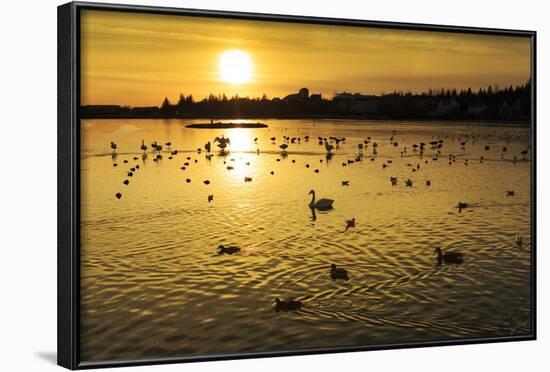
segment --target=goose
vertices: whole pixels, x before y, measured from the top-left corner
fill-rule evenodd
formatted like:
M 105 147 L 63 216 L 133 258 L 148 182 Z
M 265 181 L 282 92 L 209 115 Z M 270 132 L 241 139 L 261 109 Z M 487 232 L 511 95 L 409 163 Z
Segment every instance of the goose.
M 207 152 L 208 154 L 211 150 L 211 143 L 209 142 L 207 142 L 204 147 L 205 147 L 205 149 Z
M 350 228 L 356 227 L 355 226 L 355 218 L 350 219 L 352 220 L 346 220 L 346 226 L 345 231 L 346 231 Z
M 238 247 L 234 246 L 230 246 L 226 247 L 222 245 L 221 244 L 218 248 L 218 254 L 229 254 L 231 255 L 239 252 L 242 250 Z
M 288 145 L 285 143 L 281 144 L 279 147 L 284 151 L 282 152 L 286 151 L 287 147 L 288 149 Z
M 397 177 L 392 177 L 394 176 L 390 177 L 390 179 L 392 186 L 393 186 L 397 185 L 398 179 Z
M 116 198 L 119 199 L 122 197 L 122 194 L 119 192 L 115 194 Z
M 117 167 L 119 165 L 117 163 L 113 163 L 113 167 Z
M 308 193 L 312 195 L 312 199 L 310 203 L 309 204 L 310 209 L 328 210 L 333 208 L 333 204 L 334 200 L 330 199 L 323 198 L 318 200 L 319 201 L 315 201 L 315 192 L 316 191 L 312 190 Z
M 123 183 L 124 185 L 128 185 L 129 184 L 129 180 L 125 179 L 127 180 L 124 180 Z
M 442 262 L 447 263 L 453 263 L 458 264 L 462 263 L 464 258 L 464 254 L 462 252 L 454 251 L 443 253 L 441 248 L 439 247 L 435 248 L 435 250 L 437 254 L 437 258 L 438 264 L 439 266 Z
M 315 173 L 319 173 L 319 169 L 315 169 L 314 171 Z
M 514 196 L 515 194 L 516 193 L 512 190 L 508 191 L 506 191 L 506 196 Z
M 326 148 L 327 153 L 331 153 L 333 150 L 334 148 L 335 147 L 327 142 L 324 142 L 325 150 Z
M 114 153 L 115 151 L 116 153 L 117 145 L 117 144 L 113 142 L 112 143 L 111 141 L 110 146 Z
M 252 178 L 250 177 L 244 177 L 244 182 L 251 182 L 252 180 Z
M 191 181 L 191 179 L 187 178 L 186 181 L 188 183 L 192 182 Z
M 212 195 L 208 195 L 208 202 L 211 203 L 209 202 L 213 201 L 214 196 Z
M 123 160 L 123 163 L 127 164 L 128 162 L 128 160 Z
M 291 311 L 295 311 L 299 310 L 303 307 L 303 303 L 301 301 L 295 300 L 280 300 L 279 298 L 275 298 L 275 311 L 278 312 L 282 311 L 286 312 Z
M 345 280 L 349 280 L 348 271 L 342 268 L 338 268 L 334 263 L 332 264 L 331 265 L 330 276 L 332 280 L 341 279 Z
M 209 185 L 210 183 L 210 181 L 209 180 L 205 180 L 202 182 L 206 185 Z
M 142 138 L 142 141 L 140 149 L 144 152 L 147 150 L 147 146 L 144 144 L 144 140 Z
M 413 181 L 411 179 L 407 179 L 405 182 L 405 186 L 408 187 L 412 187 L 413 185 Z
M 349 180 L 345 180 L 343 181 L 342 182 L 342 186 L 349 186 Z
M 426 186 L 429 186 L 427 187 L 431 186 L 431 181 L 430 180 L 426 180 Z

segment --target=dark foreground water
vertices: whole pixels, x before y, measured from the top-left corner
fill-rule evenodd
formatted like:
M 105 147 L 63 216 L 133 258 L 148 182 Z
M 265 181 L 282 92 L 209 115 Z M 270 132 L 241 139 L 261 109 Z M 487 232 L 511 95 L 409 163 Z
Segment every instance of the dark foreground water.
M 283 350 L 528 334 L 531 330 L 530 299 L 530 161 L 520 151 L 529 150 L 530 130 L 522 128 L 458 124 L 283 120 L 267 120 L 270 129 L 188 130 L 183 125 L 201 120 L 86 120 L 82 122 L 81 357 L 84 361 Z M 222 134 L 231 139 L 230 154 L 209 159 L 195 150 Z M 311 216 L 308 191 L 313 189 L 319 197 L 334 198 L 334 209 Z M 437 265 L 434 247 L 465 252 L 465 263 Z M 272 307 L 275 297 L 300 299 L 306 305 L 300 312 L 276 313 Z M 316 137 L 347 137 L 329 161 Z M 331 262 L 348 269 L 350 281 L 332 281 L 328 275 Z M 215 254 L 219 244 L 240 246 L 243 252 L 232 256 Z M 371 137 L 362 161 L 347 164 L 367 137 Z M 300 137 L 302 141 L 288 144 L 287 156 L 280 155 L 283 136 Z M 164 145 L 162 160 L 155 161 L 150 145 L 155 140 Z M 444 140 L 440 154 L 428 144 L 435 140 Z M 422 156 L 411 145 L 426 142 L 427 146 Z M 149 148 L 145 159 L 139 149 L 142 138 Z M 110 140 L 118 143 L 117 157 L 111 156 Z M 347 220 L 356 217 L 356 226 L 344 232 Z M 456 206 L 461 200 L 469 205 L 460 214 Z M 523 247 L 516 245 L 516 233 L 523 237 Z M 132 178 L 126 174 L 134 166 L 139 165 Z M 392 187 L 389 176 L 398 177 L 398 184 Z M 404 185 L 408 177 L 414 182 L 412 188 Z M 373 155 L 372 141 L 377 142 L 377 155 Z M 167 151 L 179 150 L 171 160 Z M 449 165 L 449 154 L 457 155 Z M 512 189 L 515 196 L 505 196 Z

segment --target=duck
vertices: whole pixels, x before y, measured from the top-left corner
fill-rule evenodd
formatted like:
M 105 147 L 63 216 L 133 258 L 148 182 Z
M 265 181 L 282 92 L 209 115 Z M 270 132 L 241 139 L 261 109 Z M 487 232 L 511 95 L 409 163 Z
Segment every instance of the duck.
M 210 181 L 209 180 L 205 180 L 202 182 L 206 185 L 209 185 L 210 183 Z
M 453 263 L 458 264 L 462 263 L 464 259 L 464 255 L 462 252 L 454 251 L 443 253 L 441 248 L 439 247 L 435 248 L 437 255 L 438 266 L 439 264 L 440 266 L 442 262 L 447 263 Z
M 125 179 L 127 180 L 124 180 L 123 183 L 124 185 L 128 185 L 129 184 L 129 180 Z
M 214 195 L 208 195 L 208 202 L 211 203 L 209 202 L 213 201 Z
M 413 181 L 411 179 L 407 179 L 405 182 L 405 186 L 408 187 L 412 187 L 413 185 Z
M 117 145 L 117 144 L 113 142 L 112 143 L 111 141 L 110 146 L 114 153 L 115 151 L 116 153 Z
M 508 191 L 506 191 L 506 196 L 514 196 L 515 194 L 516 193 L 512 190 Z
M 345 231 L 346 231 L 350 228 L 356 227 L 355 226 L 355 218 L 353 218 L 349 220 L 346 220 L 346 226 Z
M 282 311 L 286 312 L 291 311 L 295 311 L 299 310 L 304 306 L 302 302 L 298 300 L 281 300 L 277 297 L 275 300 L 275 311 L 278 312 Z
M 334 280 L 338 279 L 349 280 L 348 271 L 342 268 L 338 268 L 334 263 L 332 265 L 331 263 L 330 276 L 332 280 Z
M 325 198 L 320 199 L 316 201 L 315 198 L 315 192 L 316 191 L 312 190 L 308 193 L 312 195 L 312 199 L 310 203 L 309 204 L 310 209 L 328 210 L 333 208 L 333 204 L 334 200 Z
M 252 178 L 250 177 L 244 177 L 244 182 L 251 182 L 252 180 Z
M 343 180 L 342 182 L 342 186 L 349 186 L 349 180 Z
M 231 246 L 225 247 L 224 245 L 220 245 L 217 250 L 218 254 L 227 254 L 231 255 L 240 252 L 241 250 L 239 247 L 235 246 Z
M 122 197 L 122 194 L 119 192 L 115 194 L 116 198 L 119 199 Z
M 523 239 L 520 235 L 519 232 L 517 235 L 516 233 L 516 237 L 515 239 L 517 246 L 521 248 L 523 245 Z
M 457 206 L 458 210 L 459 208 L 459 212 L 460 212 L 464 209 L 468 207 L 468 204 L 464 202 L 459 202 Z

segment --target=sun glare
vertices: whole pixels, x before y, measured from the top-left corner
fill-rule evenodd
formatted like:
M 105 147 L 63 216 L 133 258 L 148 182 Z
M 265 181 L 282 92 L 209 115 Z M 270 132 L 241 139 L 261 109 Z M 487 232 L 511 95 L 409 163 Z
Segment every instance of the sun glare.
M 221 54 L 219 61 L 219 73 L 222 81 L 233 84 L 241 84 L 249 82 L 251 80 L 253 71 L 253 65 L 251 60 L 249 54 L 240 50 L 230 50 Z

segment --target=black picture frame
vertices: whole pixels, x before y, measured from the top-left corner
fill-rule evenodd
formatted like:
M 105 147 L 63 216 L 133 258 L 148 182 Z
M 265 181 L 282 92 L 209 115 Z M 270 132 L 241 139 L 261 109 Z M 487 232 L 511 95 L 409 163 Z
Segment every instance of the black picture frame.
M 536 88 L 536 32 L 532 31 L 389 22 L 266 14 L 143 6 L 78 2 L 71 2 L 58 7 L 58 196 L 58 277 L 57 356 L 59 365 L 71 369 L 79 369 L 206 361 L 329 353 L 452 345 L 479 344 L 483 343 L 536 340 L 536 288 L 537 265 L 536 260 Z M 531 260 L 531 308 L 532 334 L 518 336 L 385 344 L 373 346 L 337 347 L 322 349 L 306 349 L 277 352 L 261 352 L 245 354 L 231 354 L 152 359 L 123 360 L 94 362 L 81 361 L 79 351 L 80 241 L 80 130 L 79 126 L 80 88 L 80 14 L 81 10 L 100 10 L 250 20 L 254 20 L 362 27 L 372 27 L 408 30 L 439 31 L 472 34 L 519 36 L 531 38 L 531 87 L 532 91 L 531 110 L 531 141 L 532 151 L 531 174 L 531 235 L 532 239 Z

